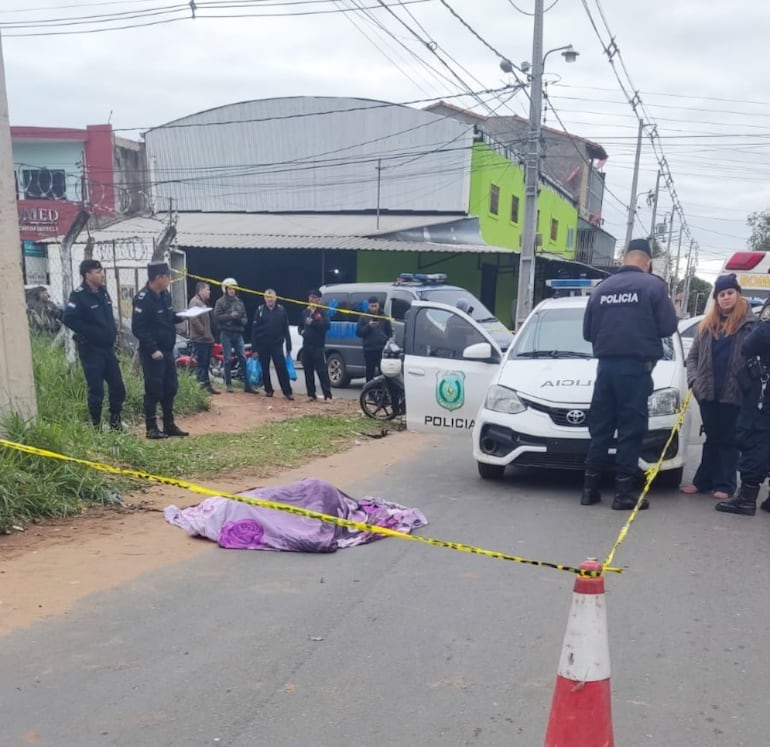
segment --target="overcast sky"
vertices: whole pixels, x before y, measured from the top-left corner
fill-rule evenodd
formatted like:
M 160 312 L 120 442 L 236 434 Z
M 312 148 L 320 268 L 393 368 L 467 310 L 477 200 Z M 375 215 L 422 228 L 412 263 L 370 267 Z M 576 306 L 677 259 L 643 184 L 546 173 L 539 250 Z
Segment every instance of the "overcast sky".
M 126 136 L 188 114 L 237 101 L 277 96 L 312 95 L 358 96 L 399 102 L 453 95 L 463 90 L 461 84 L 409 29 L 434 43 L 438 55 L 474 90 L 496 87 L 512 81 L 499 70 L 499 59 L 453 16 L 440 0 L 197 0 L 196 20 L 182 0 L 1 0 L 0 13 L 11 124 L 82 127 L 109 121 Z M 770 207 L 770 92 L 765 69 L 770 5 L 752 0 L 644 0 L 585 0 L 602 40 L 598 38 L 582 0 L 546 0 L 545 50 L 572 43 L 581 56 L 570 66 L 556 53 L 546 63 L 549 96 L 558 115 L 571 132 L 603 144 L 609 155 L 604 210 L 605 228 L 623 242 L 638 122 L 603 50 L 613 36 L 621 54 L 613 59 L 628 95 L 638 90 L 646 119 L 657 126 L 659 148 L 666 159 L 690 229 L 699 246 L 699 274 L 710 279 L 726 255 L 747 245 L 746 214 Z M 532 57 L 533 0 L 445 0 L 486 41 L 517 64 Z M 644 196 L 655 187 L 657 163 L 648 139 L 644 141 L 639 186 L 639 210 L 635 236 L 649 232 L 651 214 Z M 497 112 L 528 115 L 526 94 L 519 93 L 504 105 L 496 97 L 481 96 Z M 402 23 L 384 8 L 344 13 L 340 9 L 378 6 L 386 1 Z M 98 27 L 157 23 L 157 25 L 93 33 Z M 661 221 L 672 201 L 662 188 L 658 212 Z M 452 101 L 483 112 L 481 105 L 468 98 Z M 560 128 L 554 112 L 546 111 L 546 125 Z M 106 25 L 93 16 L 113 16 Z M 88 23 L 71 24 L 75 17 L 85 17 Z M 72 36 L 49 34 L 77 30 Z M 52 25 L 59 18 L 70 25 Z

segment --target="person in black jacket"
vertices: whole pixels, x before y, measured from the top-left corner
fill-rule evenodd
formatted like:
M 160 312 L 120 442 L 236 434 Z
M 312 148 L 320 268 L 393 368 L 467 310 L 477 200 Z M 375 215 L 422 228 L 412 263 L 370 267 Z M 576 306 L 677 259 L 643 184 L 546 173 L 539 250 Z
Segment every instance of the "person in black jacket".
M 328 373 L 324 348 L 326 336 L 330 326 L 329 317 L 325 310 L 319 307 L 321 296 L 320 291 L 313 289 L 308 292 L 309 306 L 303 310 L 299 327 L 299 333 L 303 338 L 302 359 L 307 393 L 309 401 L 316 401 L 315 373 L 317 373 L 325 401 L 332 400 L 331 385 Z
M 252 330 L 252 351 L 257 352 L 262 368 L 263 383 L 266 397 L 272 397 L 274 393 L 269 371 L 271 359 L 274 366 L 283 395 L 288 400 L 294 399 L 287 369 L 285 357 L 291 354 L 292 347 L 287 313 L 284 307 L 277 303 L 277 296 L 275 290 L 267 289 L 264 294 L 264 305 L 260 305 L 255 314 Z M 284 356 L 284 342 L 287 350 Z
M 111 299 L 106 289 L 106 281 L 103 267 L 98 260 L 87 259 L 82 261 L 79 268 L 83 283 L 71 293 L 62 316 L 62 323 L 74 332 L 73 338 L 76 344 L 87 385 L 87 405 L 92 422 L 97 429 L 101 423 L 105 380 L 109 389 L 109 426 L 114 430 L 122 430 L 121 414 L 126 392 L 119 364 L 114 348 L 117 332 Z
M 176 340 L 176 325 L 184 320 L 173 311 L 171 294 L 168 290 L 171 280 L 171 272 L 166 262 L 155 262 L 148 263 L 148 283 L 133 299 L 132 331 L 139 341 L 139 352 L 144 378 L 144 407 L 147 439 L 164 439 L 170 436 L 188 436 L 174 423 L 173 404 L 179 386 L 173 350 Z M 159 430 L 157 422 L 157 406 L 159 402 L 162 409 L 164 428 Z
M 738 468 L 741 483 L 737 495 L 714 505 L 717 511 L 750 516 L 756 513 L 756 503 L 760 488 L 770 472 L 770 386 L 767 381 L 770 370 L 770 303 L 766 301 L 759 315 L 759 319 L 741 345 L 741 354 L 747 358 L 746 367 L 738 376 L 743 398 L 740 412 L 738 416 L 736 437 L 740 453 Z M 766 498 L 759 507 L 763 510 L 770 512 L 770 498 Z
M 393 335 L 392 326 L 389 319 L 381 315 L 379 299 L 375 296 L 368 298 L 368 313 L 361 316 L 358 321 L 356 332 L 357 336 L 362 338 L 362 343 L 365 365 L 365 376 L 367 382 L 374 378 L 382 360 L 382 352 L 387 342 Z
M 601 282 L 592 292 L 586 308 L 583 323 L 583 338 L 592 343 L 594 356 L 598 359 L 597 372 L 589 415 L 589 429 L 591 440 L 586 460 L 586 468 L 581 505 L 591 505 L 600 501 L 599 484 L 602 471 L 606 464 L 613 435 L 617 429 L 616 470 L 616 494 L 611 508 L 618 510 L 632 510 L 636 504 L 638 496 L 635 489 L 638 462 L 648 422 L 648 399 L 653 390 L 652 370 L 663 354 L 662 339 L 675 334 L 678 324 L 677 315 L 665 282 L 650 273 L 652 260 L 649 242 L 644 239 L 637 239 L 630 242 L 624 257 L 624 263 L 617 273 Z M 646 509 L 650 505 L 646 497 L 639 508 Z

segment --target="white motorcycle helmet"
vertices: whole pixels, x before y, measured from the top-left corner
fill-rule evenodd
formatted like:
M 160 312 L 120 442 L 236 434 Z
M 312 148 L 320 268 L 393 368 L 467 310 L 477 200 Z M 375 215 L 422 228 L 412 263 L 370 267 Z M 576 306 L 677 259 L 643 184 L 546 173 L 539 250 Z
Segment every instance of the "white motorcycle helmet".
M 235 287 L 238 285 L 236 279 L 230 277 L 223 280 L 221 284 L 224 293 L 228 287 Z

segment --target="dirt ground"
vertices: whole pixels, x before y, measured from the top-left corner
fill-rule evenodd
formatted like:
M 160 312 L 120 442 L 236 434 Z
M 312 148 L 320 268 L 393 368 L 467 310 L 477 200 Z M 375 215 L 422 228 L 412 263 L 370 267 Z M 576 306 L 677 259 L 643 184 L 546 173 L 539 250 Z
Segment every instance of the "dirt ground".
M 128 509 L 96 509 L 83 516 L 33 526 L 22 532 L 0 538 L 0 636 L 29 625 L 36 621 L 67 613 L 78 600 L 90 594 L 116 586 L 166 564 L 178 562 L 205 552 L 218 551 L 214 543 L 189 538 L 184 532 L 166 523 L 161 511 L 170 503 L 182 507 L 197 504 L 201 497 L 175 487 L 148 484 L 148 488 L 123 497 Z M 221 478 L 189 479 L 212 489 L 235 492 L 253 487 L 281 484 L 312 476 L 342 487 L 375 469 L 381 470 L 427 445 L 427 440 L 414 434 L 392 430 L 385 441 L 362 436 L 350 450 L 313 461 L 299 468 L 271 474 L 231 473 Z M 300 414 L 357 412 L 357 402 L 348 400 L 309 403 L 303 396 L 290 403 L 279 395 L 273 398 L 236 392 L 212 397 L 212 410 L 179 420 L 180 426 L 194 434 L 210 432 L 241 432 L 262 423 Z M 383 447 L 387 457 L 383 463 Z

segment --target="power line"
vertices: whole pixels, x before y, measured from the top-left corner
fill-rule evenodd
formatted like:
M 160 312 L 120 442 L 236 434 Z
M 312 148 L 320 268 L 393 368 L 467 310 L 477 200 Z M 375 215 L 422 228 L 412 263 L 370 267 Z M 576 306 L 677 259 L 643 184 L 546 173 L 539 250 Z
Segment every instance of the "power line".
M 204 11 L 208 8 L 277 7 L 329 3 L 334 0 L 282 0 L 270 3 L 249 0 L 243 4 L 225 6 L 220 4 L 200 2 L 195 5 L 194 15 L 190 15 L 191 5 L 167 6 L 159 12 L 154 9 L 131 11 L 134 15 L 130 16 L 125 13 L 117 13 L 110 15 L 94 16 L 93 20 L 77 19 L 52 19 L 47 22 L 33 21 L 12 22 L 0 24 L 0 28 L 23 29 L 34 29 L 60 26 L 65 27 L 85 24 L 96 27 L 79 29 L 54 31 L 31 31 L 20 33 L 4 33 L 5 38 L 22 38 L 97 33 L 147 27 L 187 20 L 212 19 L 238 19 L 263 17 L 312 16 L 356 12 L 360 9 L 373 10 L 383 7 L 390 8 L 388 4 L 379 0 L 377 5 L 362 6 L 358 9 L 333 7 L 324 9 L 265 12 L 216 14 Z M 103 25 L 128 20 L 134 20 L 161 15 L 169 15 L 173 13 L 180 14 L 176 17 L 160 19 L 143 23 L 132 23 L 120 25 Z M 433 0 L 399 0 L 400 3 L 415 4 L 430 2 Z
M 688 226 L 685 214 L 678 195 L 671 170 L 661 145 L 657 126 L 646 109 L 638 91 L 633 84 L 619 48 L 611 31 L 602 7 L 599 0 L 594 0 L 601 16 L 604 25 L 610 38 L 609 44 L 605 44 L 602 34 L 597 25 L 587 1 L 581 0 L 584 9 L 591 25 L 607 57 L 614 74 L 623 94 L 627 99 L 643 128 L 647 130 L 647 135 L 658 163 L 659 170 L 664 178 L 664 185 L 672 201 L 672 209 L 679 215 L 680 223 L 684 232 L 690 239 L 694 240 Z M 634 92 L 630 94 L 615 64 L 616 56 L 619 61 L 629 85 Z
M 371 101 L 365 105 L 325 110 L 317 112 L 304 112 L 282 115 L 269 115 L 262 117 L 258 117 L 210 122 L 184 122 L 178 119 L 166 124 L 140 127 L 133 127 L 113 128 L 113 132 L 148 132 L 161 129 L 201 128 L 217 126 L 225 126 L 283 120 L 301 119 L 308 117 L 331 115 L 385 108 L 402 106 L 406 107 L 424 103 L 489 94 L 497 94 L 512 89 L 511 84 L 500 87 L 473 91 L 412 100 L 403 102 L 391 102 Z M 182 120 L 190 118 L 185 116 Z

